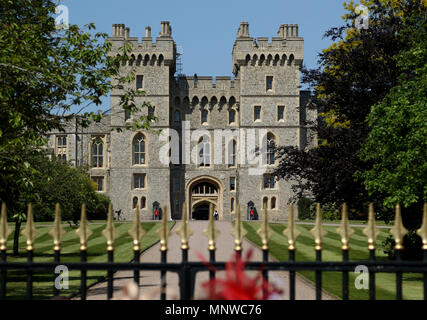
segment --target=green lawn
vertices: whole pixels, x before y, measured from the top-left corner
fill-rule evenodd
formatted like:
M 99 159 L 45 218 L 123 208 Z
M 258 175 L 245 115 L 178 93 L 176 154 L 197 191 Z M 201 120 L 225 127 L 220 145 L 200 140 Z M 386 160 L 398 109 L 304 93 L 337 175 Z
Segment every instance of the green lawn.
M 132 240 L 128 233 L 132 225 L 131 223 L 116 223 L 115 225 L 118 235 L 115 241 L 115 245 L 114 260 L 118 262 L 128 262 L 133 259 Z M 105 224 L 89 224 L 89 228 L 94 232 L 88 240 L 88 262 L 107 262 L 106 240 L 101 233 L 106 226 Z M 53 243 L 52 238 L 48 233 L 52 227 L 38 227 L 39 235 L 35 241 L 34 262 L 53 261 Z M 62 240 L 61 262 L 80 262 L 79 239 L 75 233 L 76 227 L 63 227 L 67 233 Z M 25 271 L 8 271 L 7 276 L 7 299 L 26 299 L 26 275 Z M 34 282 L 33 291 L 35 299 L 48 299 L 52 297 L 53 293 L 53 272 L 39 272 L 34 274 Z M 156 232 L 160 225 L 160 222 L 145 222 L 141 225 L 147 232 L 142 239 L 141 248 L 145 250 L 157 242 L 159 238 Z M 23 262 L 26 261 L 25 238 L 20 236 L 20 253 L 18 257 L 11 256 L 13 241 L 13 233 L 9 236 L 7 261 Z M 68 296 L 79 291 L 80 285 L 80 271 L 70 271 L 69 276 L 69 289 L 60 291 L 62 296 Z M 88 286 L 102 280 L 106 275 L 106 271 L 88 271 L 87 278 L 87 282 Z M 175 222 L 169 222 L 169 226 L 171 229 Z M 23 224 L 22 229 L 26 226 Z
M 309 231 L 313 226 L 309 225 L 297 225 L 297 228 L 301 233 L 297 240 L 296 261 L 315 261 L 314 241 L 312 235 Z M 270 240 L 270 254 L 280 261 L 288 261 L 287 238 L 281 234 L 286 226 L 285 224 L 272 223 L 270 226 L 274 232 Z M 324 227 L 329 232 L 323 241 L 323 248 L 322 259 L 325 261 L 341 261 L 342 257 L 340 237 L 336 232 L 336 227 Z M 404 299 L 418 300 L 423 298 L 422 274 L 408 273 L 403 275 L 403 295 Z M 350 242 L 350 260 L 368 260 L 369 254 L 367 247 L 367 238 L 362 232 L 362 228 L 353 228 L 355 232 L 351 237 Z M 384 273 L 376 274 L 376 299 L 395 299 L 395 274 Z M 322 275 L 322 284 L 324 289 L 337 296 L 342 297 L 342 273 L 336 272 L 324 272 Z M 363 289 L 357 290 L 353 284 L 357 274 L 349 273 L 349 287 L 350 299 L 359 300 L 369 299 L 369 291 Z M 261 243 L 260 238 L 256 232 L 260 226 L 260 222 L 244 222 L 244 227 L 248 232 L 246 238 L 260 247 Z M 379 229 L 380 233 L 376 240 L 378 245 L 388 236 L 389 230 Z M 298 272 L 308 279 L 314 282 L 315 278 L 314 272 Z M 376 250 L 377 260 L 387 260 L 386 256 L 380 248 Z

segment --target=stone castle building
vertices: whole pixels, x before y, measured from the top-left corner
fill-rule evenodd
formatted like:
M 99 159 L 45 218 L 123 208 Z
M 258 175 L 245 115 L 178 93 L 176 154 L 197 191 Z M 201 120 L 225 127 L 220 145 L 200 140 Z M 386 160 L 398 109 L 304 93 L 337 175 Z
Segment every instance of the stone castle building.
M 71 122 L 67 126 L 66 132 L 50 132 L 49 139 L 50 147 L 58 157 L 72 161 L 77 165 L 89 164 L 91 179 L 96 183 L 99 192 L 104 193 L 112 200 L 114 210 L 121 210 L 125 219 L 133 219 L 134 210 L 138 206 L 144 219 L 153 219 L 155 207 L 168 206 L 173 219 L 180 219 L 184 201 L 193 219 L 206 219 L 209 203 L 213 203 L 221 219 L 232 220 L 238 203 L 246 218 L 251 218 L 251 211 L 260 218 L 264 202 L 269 209 L 272 220 L 286 218 L 288 200 L 291 195 L 291 181 L 277 180 L 270 174 L 278 161 L 274 159 L 274 147 L 280 145 L 292 145 L 304 148 L 314 145 L 315 139 L 310 134 L 310 128 L 305 125 L 305 119 L 317 117 L 315 113 L 303 108 L 308 92 L 300 90 L 300 67 L 303 61 L 304 41 L 298 34 L 298 25 L 281 25 L 277 36 L 270 40 L 266 37 L 252 38 L 249 34 L 249 26 L 246 21 L 240 24 L 232 53 L 232 70 L 234 77 L 217 77 L 176 75 L 177 51 L 169 22 L 161 22 L 161 33 L 153 42 L 150 26 L 141 41 L 130 36 L 130 30 L 121 24 L 113 24 L 113 35 L 107 40 L 112 42 L 114 55 L 126 42 L 132 46 L 131 61 L 121 67 L 124 74 L 134 71 L 136 77 L 134 87 L 147 93 L 136 98 L 137 105 L 148 101 L 154 108 L 143 108 L 142 115 L 152 114 L 159 120 L 152 123 L 153 131 L 137 131 L 124 129 L 126 122 L 132 122 L 132 117 L 119 106 L 121 90 L 111 91 L 111 112 L 99 123 L 94 123 L 88 128 L 82 128 Z M 178 163 L 164 162 L 161 155 L 170 139 L 153 132 L 160 129 L 164 134 L 174 131 L 170 154 Z M 249 143 L 253 133 L 256 146 Z M 114 128 L 123 128 L 118 133 Z

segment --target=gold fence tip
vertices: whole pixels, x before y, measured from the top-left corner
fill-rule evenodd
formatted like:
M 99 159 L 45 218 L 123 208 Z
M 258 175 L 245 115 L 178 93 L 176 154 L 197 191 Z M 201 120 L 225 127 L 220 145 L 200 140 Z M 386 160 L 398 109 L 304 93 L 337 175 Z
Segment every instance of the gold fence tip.
M 336 229 L 338 234 L 341 236 L 341 245 L 342 243 L 341 249 L 344 250 L 349 250 L 349 241 L 350 237 L 354 232 L 354 230 L 349 226 L 348 213 L 348 208 L 346 203 L 344 203 L 342 207 L 342 217 L 340 226 Z
M 241 212 L 239 203 L 237 203 L 236 206 L 236 215 L 235 224 L 231 233 L 235 239 L 235 251 L 241 251 L 242 249 L 242 241 L 247 232 L 243 227 L 243 225 L 241 219 Z
M 213 205 L 214 204 L 210 203 L 209 208 L 209 217 L 208 228 L 203 231 L 204 235 L 208 238 L 208 250 L 216 250 L 216 239 L 219 235 L 219 231 L 215 228 L 215 220 L 213 216 Z
M 26 250 L 29 251 L 33 251 L 34 249 L 34 241 L 36 237 L 37 237 L 39 233 L 37 229 L 35 228 L 33 212 L 33 208 L 32 203 L 29 203 L 28 206 L 27 218 L 26 225 L 25 229 L 22 231 L 22 235 L 26 237 L 27 241 L 26 242 Z
M 422 238 L 422 244 L 423 242 L 422 249 L 423 250 L 427 250 L 427 203 L 424 203 L 423 212 L 423 219 L 422 226 L 417 230 L 417 234 Z
M 133 250 L 136 251 L 140 251 L 140 241 L 143 236 L 146 232 L 141 226 L 140 217 L 140 213 L 138 205 L 136 208 L 134 222 L 132 227 L 128 232 L 128 234 L 132 237 L 133 241 Z
M 182 215 L 181 219 L 182 221 L 180 226 L 177 230 L 176 233 L 181 236 L 181 249 L 185 250 L 189 249 L 189 239 L 193 233 L 193 230 L 190 229 L 189 224 L 189 220 L 186 201 L 183 204 Z
M 162 219 L 160 228 L 157 231 L 158 236 L 159 234 L 160 239 L 161 251 L 167 251 L 168 249 L 168 239 L 171 234 L 171 233 L 168 226 L 168 211 L 166 206 L 164 206 L 162 212 Z
M 271 229 L 269 226 L 268 221 L 268 211 L 266 203 L 264 203 L 263 210 L 263 217 L 261 226 L 257 231 L 261 238 L 262 246 L 262 250 L 268 250 L 269 248 L 268 243 L 270 238 L 272 234 Z
M 87 249 L 87 244 L 88 238 L 92 235 L 92 231 L 89 229 L 87 221 L 86 212 L 86 205 L 82 203 L 81 212 L 80 225 L 76 232 L 80 239 L 80 251 L 86 251 Z
M 322 240 L 325 235 L 326 237 L 327 231 L 322 227 L 321 208 L 320 203 L 317 203 L 316 208 L 316 215 L 315 226 L 309 231 L 312 233 L 315 243 L 315 251 L 322 250 Z
M 390 232 L 393 236 L 395 241 L 395 250 L 403 250 L 403 240 L 404 236 L 408 233 L 408 231 L 403 225 L 401 214 L 401 209 L 400 204 L 396 204 L 396 209 L 394 226 L 391 228 Z
M 379 230 L 377 230 L 376 226 L 374 208 L 373 203 L 369 203 L 369 210 L 367 227 L 362 230 L 363 234 L 367 235 L 368 241 L 368 249 L 371 250 L 375 250 L 376 246 L 376 237 L 380 234 Z
M 7 249 L 7 239 L 11 232 L 12 232 L 11 228 L 8 227 L 7 216 L 7 211 L 6 204 L 7 203 L 3 202 L 1 207 L 0 226 L 0 251 L 6 251 Z
M 60 204 L 56 202 L 55 211 L 55 215 L 53 228 L 51 229 L 49 233 L 53 238 L 54 245 L 53 246 L 53 250 L 56 251 L 60 251 L 61 249 L 61 241 L 64 234 L 66 233 L 62 227 L 61 222 L 62 224 L 61 215 L 61 211 Z
M 296 227 L 295 221 L 293 204 L 290 204 L 289 209 L 289 213 L 288 224 L 287 228 L 283 231 L 283 235 L 287 236 L 288 242 L 288 250 L 296 250 L 296 240 L 297 238 L 301 233 Z
M 114 241 L 117 235 L 114 224 L 113 209 L 112 204 L 110 201 L 108 212 L 107 226 L 106 227 L 102 232 L 103 236 L 106 238 L 107 242 L 107 251 L 113 251 L 114 249 Z

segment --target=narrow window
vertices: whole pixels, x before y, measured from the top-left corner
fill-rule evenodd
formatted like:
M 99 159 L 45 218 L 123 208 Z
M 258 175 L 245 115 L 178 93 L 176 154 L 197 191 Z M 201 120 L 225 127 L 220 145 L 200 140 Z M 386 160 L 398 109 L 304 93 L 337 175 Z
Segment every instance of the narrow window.
M 266 81 L 266 89 L 267 91 L 271 91 L 273 88 L 273 76 L 267 76 Z
M 124 116 L 125 121 L 126 121 L 130 120 L 131 116 L 131 111 L 127 109 L 125 111 L 125 118 Z
M 136 197 L 134 197 L 132 203 L 133 210 L 134 209 L 138 208 L 137 207 L 138 202 L 138 198 Z
M 136 89 L 138 90 L 142 90 L 143 86 L 143 76 L 141 75 L 137 75 L 136 78 Z
M 267 136 L 267 144 L 266 149 L 265 160 L 267 165 L 274 165 L 275 161 L 275 141 L 274 136 L 270 133 L 268 133 Z
M 181 114 L 179 110 L 176 110 L 174 113 L 174 120 L 175 124 L 179 124 L 181 121 Z
M 148 108 L 148 117 L 150 118 L 154 118 L 155 114 L 155 107 L 151 106 L 149 107 Z
M 274 189 L 275 187 L 275 179 L 273 175 L 264 175 L 264 189 Z
M 236 178 L 234 177 L 230 177 L 230 191 L 235 191 L 236 189 Z
M 199 166 L 204 167 L 209 167 L 210 165 L 210 145 L 209 138 L 205 136 L 199 140 Z
M 203 124 L 207 124 L 208 122 L 208 112 L 207 110 L 203 110 L 202 112 L 201 123 Z
M 145 164 L 146 149 L 145 144 L 144 136 L 142 134 L 138 134 L 134 139 L 133 144 L 133 157 L 134 165 L 140 165 Z
M 143 197 L 141 199 L 141 209 L 145 209 L 146 207 L 146 199 L 147 198 Z
M 274 197 L 272 197 L 270 207 L 271 205 L 271 209 L 276 209 L 276 198 Z
M 236 111 L 234 110 L 230 110 L 229 113 L 229 124 L 231 124 L 235 123 L 236 117 Z
M 283 106 L 278 106 L 278 111 L 277 120 L 279 121 L 284 120 L 284 111 L 285 107 Z
M 92 181 L 96 184 L 96 191 L 104 191 L 104 177 L 92 177 Z
M 103 142 L 101 138 L 98 137 L 94 139 L 92 143 L 92 166 L 95 167 L 103 167 Z
M 145 187 L 145 174 L 134 174 L 133 178 L 133 185 L 134 189 L 144 189 Z
M 261 118 L 261 106 L 255 106 L 254 109 L 254 121 L 260 120 Z
M 235 209 L 235 199 L 233 198 L 231 198 L 231 202 L 230 206 L 231 212 L 234 212 L 235 211 L 234 207 Z
M 236 160 L 237 146 L 237 142 L 234 140 L 232 140 L 229 145 L 228 156 L 229 154 L 229 162 L 228 160 L 229 167 L 235 167 L 236 165 Z

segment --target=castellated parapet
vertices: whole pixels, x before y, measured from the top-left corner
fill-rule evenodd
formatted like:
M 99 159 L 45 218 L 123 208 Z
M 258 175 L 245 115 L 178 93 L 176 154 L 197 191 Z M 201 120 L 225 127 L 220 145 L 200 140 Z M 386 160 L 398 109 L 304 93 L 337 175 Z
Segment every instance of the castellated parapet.
M 154 219 L 154 205 L 169 207 L 173 220 L 181 217 L 183 202 L 187 203 L 190 216 L 195 219 L 205 216 L 209 202 L 215 205 L 220 219 L 233 220 L 238 202 L 246 220 L 251 209 L 261 218 L 263 204 L 268 205 L 271 220 L 286 219 L 288 201 L 293 194 L 291 188 L 292 182 L 280 180 L 274 183 L 265 176 L 273 171 L 278 162 L 262 153 L 262 161 L 254 164 L 249 162 L 250 145 L 245 149 L 246 140 L 235 139 L 236 144 L 233 152 L 231 142 L 215 135 L 217 131 L 233 133 L 255 131 L 259 138 L 269 139 L 276 145 L 285 145 L 306 148 L 314 146 L 316 139 L 306 121 L 315 119 L 317 114 L 306 110 L 305 105 L 310 93 L 300 91 L 300 66 L 303 60 L 303 39 L 299 35 L 298 24 L 281 24 L 276 35 L 270 40 L 266 37 L 251 38 L 249 30 L 249 22 L 241 22 L 233 48 L 231 65 L 234 76 L 206 76 L 202 75 L 176 76 L 177 50 L 172 35 L 172 27 L 168 21 L 161 21 L 159 34 L 153 39 L 151 27 L 142 28 L 143 38 L 131 37 L 131 30 L 123 24 L 114 24 L 112 36 L 108 39 L 112 44 L 112 55 L 118 55 L 125 44 L 131 45 L 130 61 L 120 67 L 122 76 L 133 72 L 136 77 L 129 87 L 146 92 L 134 99 L 137 106 L 147 101 L 156 108 L 150 110 L 159 120 L 151 124 L 153 129 L 165 131 L 173 129 L 180 141 L 175 141 L 172 148 L 179 154 L 179 164 L 165 163 L 160 159 L 161 151 L 165 146 L 166 141 L 154 131 L 125 130 L 125 124 L 132 124 L 133 116 L 126 114 L 120 104 L 122 90 L 114 89 L 111 93 L 111 113 L 100 125 L 84 130 L 71 126 L 65 133 L 53 132 L 49 141 L 53 151 L 59 156 L 68 155 L 67 159 L 93 166 L 90 170 L 91 177 L 99 184 L 104 181 L 99 191 L 109 196 L 115 210 L 121 210 L 123 218 L 131 220 L 138 205 L 144 220 Z M 189 159 L 192 149 L 199 160 L 198 138 L 188 141 L 185 127 L 190 130 L 189 136 L 200 130 L 209 137 L 203 153 L 204 161 L 209 161 L 209 165 L 202 165 Z M 102 167 L 99 166 L 99 143 L 104 143 Z M 214 160 L 219 153 L 215 146 L 219 144 L 222 149 L 222 161 L 218 163 Z M 253 168 L 265 170 L 258 174 L 251 173 Z M 229 164 L 232 153 L 236 156 L 234 164 Z M 149 110 L 145 107 L 139 115 L 147 115 Z M 94 167 L 94 159 L 98 159 L 98 166 Z M 257 142 L 252 151 L 261 145 Z M 66 147 L 62 145 L 66 136 Z

